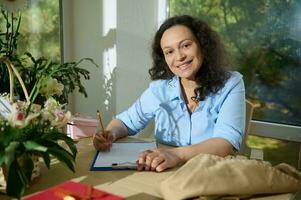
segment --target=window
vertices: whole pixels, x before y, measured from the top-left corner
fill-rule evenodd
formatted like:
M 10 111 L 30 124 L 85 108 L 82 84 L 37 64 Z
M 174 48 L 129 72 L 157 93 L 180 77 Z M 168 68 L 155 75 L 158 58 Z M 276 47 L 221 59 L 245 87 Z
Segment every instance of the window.
M 33 81 L 32 77 L 36 74 L 34 68 L 39 67 L 37 63 L 41 63 L 44 58 L 49 59 L 55 62 L 61 62 L 60 31 L 60 0 L 33 0 L 29 1 L 25 0 L 21 1 L 14 1 L 2 0 L 0 4 L 1 11 L 0 16 L 0 57 L 4 56 L 9 58 L 13 62 L 20 73 L 26 86 L 27 90 L 33 87 Z M 8 71 L 4 63 L 0 61 L 0 94 L 10 92 L 9 85 L 10 87 Z M 14 94 L 16 98 L 23 99 L 23 94 L 20 83 L 17 80 L 14 89 Z
M 264 151 L 264 159 L 270 161 L 274 164 L 281 162 L 286 162 L 296 167 L 301 170 L 301 150 L 300 146 L 301 138 L 301 91 L 300 87 L 301 83 L 301 43 L 301 1 L 297 0 L 279 0 L 271 1 L 267 0 L 257 1 L 215 0 L 169 0 L 169 12 L 170 16 L 184 14 L 188 14 L 202 19 L 208 22 L 220 35 L 233 61 L 233 66 L 244 75 L 247 98 L 251 100 L 256 106 L 254 113 L 251 129 L 251 134 L 257 135 L 248 137 L 248 146 L 263 149 Z M 282 140 L 267 138 L 267 137 L 277 138 Z
M 297 0 L 277 1 L 270 1 L 266 0 L 260 1 L 211 0 L 169 0 L 170 15 L 189 14 L 200 18 L 208 22 L 220 35 L 233 61 L 233 65 L 238 68 L 234 69 L 240 71 L 244 76 L 247 98 L 251 100 L 256 106 L 253 119 L 263 122 L 282 124 L 297 126 L 301 126 L 301 92 L 300 88 L 301 80 L 301 39 L 301 2 Z M 296 140 L 300 140 L 300 133 Z
M 60 0 L 32 0 L 27 3 L 28 4 L 26 9 L 21 10 L 21 22 L 19 30 L 20 35 L 18 39 L 18 53 L 22 54 L 27 51 L 29 52 L 36 58 L 43 56 L 51 59 L 57 61 L 61 61 L 60 34 Z M 3 32 L 6 30 L 6 21 L 3 15 L 0 15 L 0 31 Z M 14 14 L 8 13 L 8 19 L 11 24 L 11 17 L 15 18 L 14 19 L 14 29 L 17 25 L 18 12 L 12 13 Z

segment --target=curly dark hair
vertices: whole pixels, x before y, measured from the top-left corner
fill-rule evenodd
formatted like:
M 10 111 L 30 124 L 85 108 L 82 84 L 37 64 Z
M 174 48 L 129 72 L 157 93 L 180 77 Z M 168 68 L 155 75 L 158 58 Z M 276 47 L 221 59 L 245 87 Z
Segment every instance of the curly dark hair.
M 229 64 L 223 44 L 221 42 L 217 33 L 211 29 L 207 23 L 199 19 L 186 15 L 182 15 L 169 18 L 161 25 L 159 29 L 156 33 L 153 40 L 152 47 L 152 52 L 153 64 L 151 69 L 148 70 L 152 80 L 165 79 L 171 79 L 174 75 L 170 70 L 165 60 L 163 52 L 160 44 L 163 33 L 168 29 L 172 27 L 177 25 L 181 25 L 185 26 L 190 29 L 196 38 L 201 48 L 202 53 L 204 58 L 203 63 L 200 69 L 196 75 L 196 81 L 199 86 L 194 91 L 196 97 L 192 97 L 193 100 L 200 101 L 204 100 L 210 93 L 215 93 L 224 86 L 225 82 L 229 78 L 229 74 L 226 68 Z

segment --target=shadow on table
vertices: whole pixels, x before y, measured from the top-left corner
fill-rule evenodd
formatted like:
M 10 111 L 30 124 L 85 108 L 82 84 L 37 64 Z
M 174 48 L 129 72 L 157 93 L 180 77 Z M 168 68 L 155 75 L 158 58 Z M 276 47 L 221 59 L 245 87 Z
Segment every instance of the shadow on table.
M 138 194 L 137 194 L 127 197 L 126 200 L 159 200 L 162 199 L 155 196 L 153 196 L 149 194 L 144 193 L 140 193 Z

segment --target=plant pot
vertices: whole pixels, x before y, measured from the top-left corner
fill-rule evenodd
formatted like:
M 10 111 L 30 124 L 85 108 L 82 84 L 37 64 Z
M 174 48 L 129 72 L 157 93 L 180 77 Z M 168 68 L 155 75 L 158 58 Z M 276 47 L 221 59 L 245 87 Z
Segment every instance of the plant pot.
M 33 155 L 32 157 L 34 165 L 33 171 L 32 172 L 31 181 L 34 181 L 39 178 L 41 174 L 40 167 L 40 157 Z
M 8 172 L 7 168 L 5 164 L 3 164 L 0 168 L 0 193 L 6 193 L 6 186 L 7 186 L 6 182 L 8 174 Z M 31 182 L 35 181 L 39 178 L 41 174 L 40 169 L 40 161 L 38 156 L 32 156 L 32 158 L 34 165 L 33 172 L 32 170 Z
M 0 168 L 0 191 L 1 193 L 5 193 L 6 191 L 6 184 L 7 174 L 7 170 L 5 165 L 2 165 Z

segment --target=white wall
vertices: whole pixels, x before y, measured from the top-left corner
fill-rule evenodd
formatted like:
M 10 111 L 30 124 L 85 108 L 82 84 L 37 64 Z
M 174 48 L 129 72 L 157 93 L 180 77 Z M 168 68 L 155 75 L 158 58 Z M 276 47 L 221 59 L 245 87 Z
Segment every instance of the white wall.
M 119 0 L 117 4 L 117 59 L 116 102 L 116 111 L 119 112 L 127 108 L 142 92 L 148 85 L 149 81 L 148 70 L 151 65 L 150 49 L 152 37 L 155 31 L 157 23 L 156 8 L 156 1 L 144 0 Z
M 110 2 L 103 0 L 89 0 L 89 3 L 81 0 L 63 0 L 63 6 L 64 46 L 64 57 L 65 61 L 74 61 L 84 57 L 88 57 L 93 58 L 96 63 L 100 65 L 100 68 L 95 68 L 91 64 L 81 65 L 91 72 L 91 79 L 85 82 L 85 87 L 88 93 L 88 98 L 85 98 L 76 92 L 70 97 L 69 107 L 73 113 L 78 112 L 86 114 L 94 117 L 97 109 L 100 109 L 103 114 L 105 123 L 107 123 L 116 113 L 120 112 L 130 106 L 149 84 L 150 80 L 148 74 L 148 70 L 151 65 L 150 46 L 153 35 L 157 27 L 157 5 L 159 0 L 116 0 L 117 26 L 116 30 L 111 31 L 109 35 L 103 36 L 103 24 L 105 24 L 103 17 L 103 13 L 104 3 Z M 104 63 L 108 61 L 103 59 L 103 53 L 114 45 L 116 45 L 116 61 L 117 65 L 111 80 L 113 85 L 110 91 L 106 90 L 103 86 L 105 82 L 104 71 Z M 110 102 L 109 106 L 103 105 L 108 98 Z M 112 96 L 105 93 L 111 92 Z
M 84 57 L 90 57 L 99 65 L 101 64 L 103 45 L 101 34 L 101 7 L 102 5 L 100 0 L 89 0 L 90 4 L 84 1 L 78 0 L 63 0 L 63 17 L 64 61 L 77 61 Z M 101 68 L 97 68 L 87 62 L 86 62 L 80 66 L 91 72 L 91 80 L 84 82 L 89 98 L 85 98 L 76 92 L 70 97 L 70 108 L 73 113 L 79 112 L 95 116 L 95 113 L 98 108 L 98 100 L 103 99 L 103 96 L 101 92 L 102 74 Z

